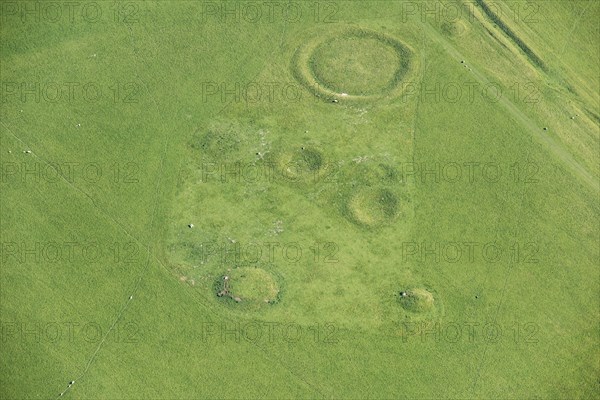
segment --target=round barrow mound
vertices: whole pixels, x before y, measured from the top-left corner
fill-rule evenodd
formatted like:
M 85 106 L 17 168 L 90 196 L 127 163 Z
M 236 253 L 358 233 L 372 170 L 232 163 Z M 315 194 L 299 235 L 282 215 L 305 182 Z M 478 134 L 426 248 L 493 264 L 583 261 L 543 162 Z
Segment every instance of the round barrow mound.
M 400 291 L 399 299 L 400 305 L 406 310 L 415 313 L 425 313 L 433 311 L 434 307 L 435 307 L 433 294 L 427 290 L 423 288 L 415 288 L 401 292 Z
M 324 37 L 320 37 L 305 44 L 295 54 L 292 64 L 295 77 L 316 96 L 328 101 L 355 100 L 361 99 L 372 100 L 390 95 L 407 76 L 412 69 L 412 51 L 403 43 L 396 39 L 378 32 L 356 28 L 346 28 L 330 32 Z
M 202 155 L 208 155 L 218 157 L 229 156 L 233 153 L 239 150 L 243 143 L 243 137 L 246 135 L 247 127 L 243 127 L 239 122 L 227 120 L 217 120 L 209 122 L 208 125 L 197 129 L 190 142 L 190 145 L 193 150 L 201 151 Z
M 279 292 L 279 286 L 275 278 L 268 272 L 260 268 L 243 267 L 233 269 L 228 273 L 224 275 L 220 278 L 220 284 L 217 285 L 218 289 L 217 295 L 220 297 L 229 298 L 238 303 L 263 304 L 276 302 Z
M 283 152 L 277 155 L 276 163 L 282 176 L 292 181 L 307 180 L 316 178 L 322 174 L 326 168 L 326 163 L 323 155 L 321 151 L 317 149 L 309 147 L 301 147 L 291 151 Z
M 356 223 L 364 226 L 371 227 L 380 225 L 395 218 L 398 213 L 398 199 L 394 193 L 386 189 L 363 188 L 350 197 L 347 207 L 350 218 Z
M 331 91 L 338 93 L 345 93 L 349 95 L 361 96 L 377 94 L 391 89 L 395 84 L 398 76 L 402 71 L 401 56 L 396 49 L 375 36 L 348 35 L 343 37 L 337 37 L 323 43 L 316 48 L 311 58 L 311 71 L 316 81 Z
M 468 30 L 468 25 L 464 21 L 460 20 L 455 21 L 447 22 L 442 23 L 440 27 L 442 32 L 445 36 L 452 37 L 458 37 L 462 36 L 466 34 Z

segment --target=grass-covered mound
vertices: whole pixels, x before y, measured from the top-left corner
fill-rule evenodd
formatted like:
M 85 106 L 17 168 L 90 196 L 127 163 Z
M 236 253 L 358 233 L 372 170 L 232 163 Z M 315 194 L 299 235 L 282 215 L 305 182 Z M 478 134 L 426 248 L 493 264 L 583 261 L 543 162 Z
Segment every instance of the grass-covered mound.
M 320 176 L 324 174 L 328 166 L 324 155 L 320 150 L 313 147 L 301 146 L 297 148 L 284 151 L 275 152 L 272 157 L 276 166 L 276 170 L 284 181 L 295 182 L 304 181 L 311 182 L 315 182 Z
M 415 313 L 428 313 L 433 311 L 435 306 L 435 302 L 433 294 L 426 289 L 422 288 L 414 288 L 412 289 L 400 292 L 398 298 L 400 305 L 407 311 Z
M 368 227 L 374 227 L 391 221 L 397 216 L 399 208 L 399 200 L 395 194 L 390 190 L 382 188 L 376 188 L 366 187 L 356 191 L 350 198 L 347 205 L 347 215 L 356 223 Z
M 338 93 L 346 93 L 350 95 L 366 95 L 375 94 L 387 90 L 395 84 L 396 75 L 402 67 L 400 56 L 394 47 L 390 46 L 375 36 L 349 34 L 344 36 L 334 38 L 323 43 L 315 49 L 311 59 L 311 69 L 314 76 L 323 86 Z
M 276 280 L 270 273 L 261 268 L 243 267 L 233 269 L 225 275 L 221 276 L 216 284 L 217 292 L 217 296 L 227 299 L 231 299 L 236 302 L 258 306 L 264 304 L 270 304 L 276 302 L 280 291 L 279 286 Z
M 359 28 L 342 28 L 317 37 L 301 46 L 293 57 L 292 67 L 295 77 L 315 95 L 327 101 L 354 100 L 374 100 L 389 96 L 394 93 L 414 68 L 413 53 L 408 46 L 397 39 L 381 33 Z

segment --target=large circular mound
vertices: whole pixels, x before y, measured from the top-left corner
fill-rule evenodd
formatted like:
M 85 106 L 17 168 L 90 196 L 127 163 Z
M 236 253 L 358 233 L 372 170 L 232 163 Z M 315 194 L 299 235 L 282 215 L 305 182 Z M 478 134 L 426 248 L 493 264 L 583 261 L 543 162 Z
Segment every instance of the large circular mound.
M 372 100 L 388 96 L 394 92 L 412 69 L 412 51 L 406 45 L 394 38 L 377 32 L 355 28 L 345 28 L 336 30 L 309 42 L 299 48 L 294 57 L 293 64 L 294 76 L 316 96 L 328 101 L 338 102 L 344 100 Z
M 363 226 L 372 227 L 380 225 L 387 221 L 391 220 L 396 217 L 398 213 L 399 203 L 397 196 L 388 189 L 382 189 L 364 188 L 354 193 L 349 199 L 347 207 L 350 218 L 355 222 Z
M 435 307 L 433 294 L 427 290 L 423 288 L 416 288 L 400 292 L 399 297 L 399 301 L 401 306 L 406 310 L 415 313 L 427 313 L 433 311 L 434 307 Z
M 221 283 L 217 285 L 218 289 L 217 295 L 220 297 L 230 298 L 239 303 L 263 304 L 276 302 L 279 294 L 279 285 L 273 276 L 268 272 L 260 268 L 243 267 L 234 269 L 230 272 L 220 278 Z
M 338 93 L 360 96 L 377 94 L 391 89 L 396 83 L 397 77 L 402 71 L 402 65 L 400 55 L 396 49 L 378 38 L 373 36 L 348 35 L 343 37 L 337 37 L 323 43 L 316 48 L 311 58 L 311 70 L 316 80 L 326 88 Z

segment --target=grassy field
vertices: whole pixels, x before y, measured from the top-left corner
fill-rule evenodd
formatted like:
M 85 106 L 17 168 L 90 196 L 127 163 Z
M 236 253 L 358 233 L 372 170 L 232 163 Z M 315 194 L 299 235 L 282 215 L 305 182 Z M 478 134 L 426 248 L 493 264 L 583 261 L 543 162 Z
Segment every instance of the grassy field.
M 0 4 L 0 341 L 0 398 L 198 399 L 202 398 L 461 399 L 588 399 L 600 397 L 600 229 L 600 99 L 598 1 L 442 1 L 197 2 L 176 0 L 117 2 L 8 2 Z

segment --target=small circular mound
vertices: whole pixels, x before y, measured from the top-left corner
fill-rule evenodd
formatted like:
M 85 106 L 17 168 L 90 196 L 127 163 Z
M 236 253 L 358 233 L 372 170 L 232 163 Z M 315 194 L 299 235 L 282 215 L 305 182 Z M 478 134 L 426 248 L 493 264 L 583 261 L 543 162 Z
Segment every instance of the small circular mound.
M 279 153 L 276 159 L 276 163 L 282 177 L 288 180 L 296 182 L 302 180 L 317 178 L 325 172 L 326 166 L 325 158 L 323 154 L 320 150 L 314 148 L 303 146 L 293 150 Z
M 205 161 L 207 157 L 218 159 L 224 159 L 228 160 L 238 158 L 247 147 L 250 135 L 254 133 L 254 127 L 249 123 L 238 120 L 223 118 L 217 118 L 213 120 L 206 121 L 196 129 L 189 141 L 189 147 L 193 152 L 194 159 Z
M 326 88 L 336 93 L 359 96 L 372 95 L 391 89 L 395 85 L 397 75 L 402 72 L 402 65 L 400 56 L 397 50 L 393 47 L 374 36 L 347 35 L 342 37 L 337 37 L 327 41 L 318 46 L 313 53 L 310 62 L 311 71 L 316 80 Z
M 276 302 L 279 294 L 279 286 L 276 280 L 270 273 L 265 270 L 260 268 L 243 267 L 241 268 L 236 268 L 220 278 L 220 283 L 217 284 L 218 291 L 217 296 L 231 299 L 238 303 L 258 304 L 266 304 Z
M 454 21 L 447 21 L 441 24 L 440 28 L 442 33 L 446 36 L 451 37 L 459 37 L 464 35 L 468 32 L 468 27 L 465 22 L 459 19 Z
M 401 306 L 406 310 L 415 313 L 425 313 L 433 311 L 434 307 L 435 307 L 433 294 L 427 290 L 423 288 L 414 288 L 406 291 L 400 292 L 399 297 L 399 301 Z
M 363 188 L 352 195 L 349 200 L 347 206 L 349 215 L 353 221 L 363 226 L 372 227 L 380 225 L 396 217 L 398 213 L 399 203 L 397 196 L 388 189 L 383 189 Z

